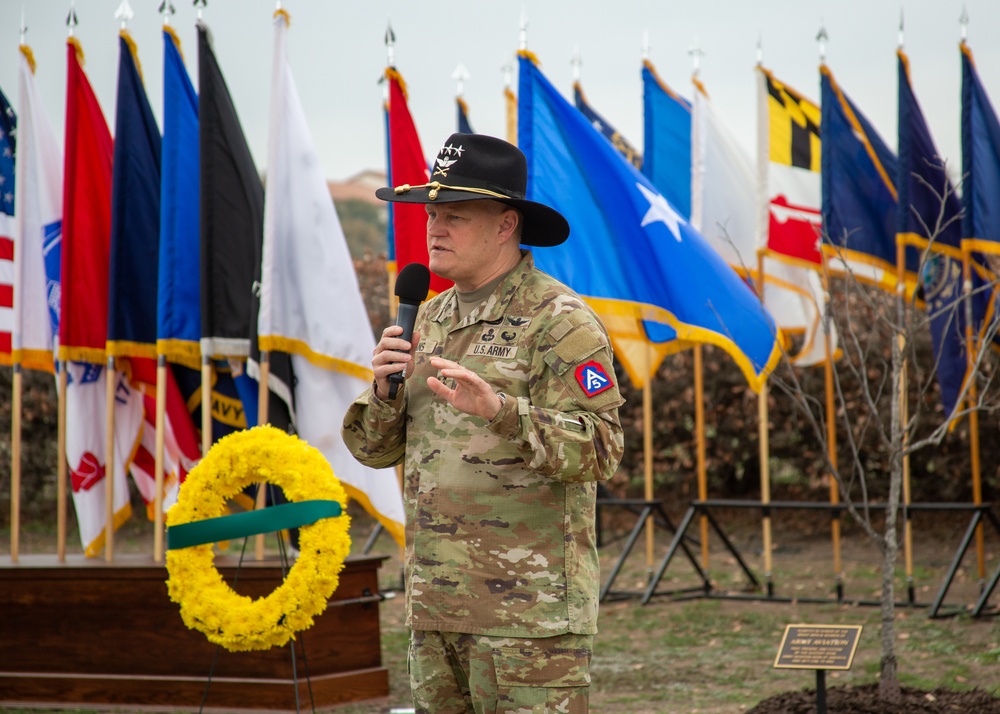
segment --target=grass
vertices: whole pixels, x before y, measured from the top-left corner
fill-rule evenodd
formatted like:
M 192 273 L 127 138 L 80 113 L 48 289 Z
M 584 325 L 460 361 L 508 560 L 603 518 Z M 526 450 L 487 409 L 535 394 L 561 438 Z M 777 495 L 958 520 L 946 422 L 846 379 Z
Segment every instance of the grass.
M 685 600 L 657 597 L 644 607 L 634 598 L 602 603 L 592 671 L 591 711 L 600 714 L 739 714 L 766 697 L 786 691 L 815 688 L 815 672 L 771 667 L 787 623 L 862 625 L 864 629 L 851 670 L 827 672 L 827 687 L 877 682 L 880 656 L 880 610 L 853 602 L 877 597 L 881 579 L 874 549 L 863 534 L 847 533 L 843 545 L 843 585 L 847 603 L 807 603 L 801 599 L 831 598 L 837 583 L 831 571 L 831 546 L 827 535 L 776 528 L 771 578 L 776 595 L 786 601 L 705 598 Z M 964 613 L 930 620 L 925 607 L 897 608 L 896 638 L 901 683 L 918 688 L 982 689 L 1000 697 L 1000 620 L 988 617 L 974 619 Z M 383 714 L 393 708 L 410 708 L 405 658 L 409 633 L 404 624 L 405 609 L 401 594 L 381 605 L 381 639 L 383 662 L 391 674 L 388 698 L 338 707 L 334 714 Z M 935 597 L 965 524 L 915 540 L 913 578 L 919 604 L 925 604 Z M 737 593 L 745 589 L 747 580 L 731 553 L 712 538 L 708 573 L 717 590 Z M 980 590 L 972 552 L 968 553 L 945 600 L 953 613 L 974 602 Z M 757 577 L 764 582 L 759 528 L 738 526 L 728 535 Z M 642 538 L 616 580 L 615 589 L 645 589 L 649 573 Z M 700 585 L 700 579 L 682 554 L 671 562 L 659 587 L 661 591 Z M 397 588 L 400 582 L 398 550 L 384 537 L 374 550 L 391 554 L 380 573 L 382 589 Z M 601 550 L 605 577 L 622 551 L 621 539 L 609 543 Z M 987 554 L 988 573 L 997 568 L 1000 555 L 996 534 L 989 534 Z M 666 551 L 671 534 L 659 531 L 654 546 L 654 566 Z M 905 572 L 899 571 L 896 595 L 905 595 Z M 366 534 L 355 535 L 355 549 L 362 547 Z M 700 558 L 700 546 L 692 544 L 692 553 Z

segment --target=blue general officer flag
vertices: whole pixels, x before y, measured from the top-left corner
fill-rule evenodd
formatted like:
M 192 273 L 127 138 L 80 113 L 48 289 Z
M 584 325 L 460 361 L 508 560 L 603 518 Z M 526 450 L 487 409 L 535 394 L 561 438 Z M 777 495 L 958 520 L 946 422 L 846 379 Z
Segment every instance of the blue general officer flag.
M 163 30 L 164 54 L 164 117 L 162 147 L 161 201 L 157 307 L 157 351 L 170 361 L 198 369 L 200 362 L 201 316 L 200 312 L 199 149 L 198 98 L 183 62 L 177 37 L 170 28 Z
M 824 231 L 829 242 L 825 249 L 828 257 L 842 260 L 859 279 L 868 280 L 887 290 L 894 289 L 896 281 L 896 241 L 898 200 L 896 186 L 898 160 L 868 120 L 842 89 L 827 66 L 821 65 L 821 129 L 823 138 L 821 150 L 822 204 Z M 908 247 L 906 261 L 911 285 L 919 264 L 919 252 Z
M 656 189 L 555 90 L 526 53 L 520 56 L 518 137 L 529 164 L 528 198 L 556 207 L 567 219 L 571 227 L 570 239 L 560 246 L 535 252 L 536 265 L 583 295 L 604 320 L 614 340 L 616 336 L 616 321 L 627 315 L 651 328 L 670 328 L 681 348 L 692 343 L 715 344 L 728 352 L 742 369 L 753 390 L 758 389 L 780 357 L 776 325 L 753 292 Z
M 899 152 L 898 184 L 900 209 L 898 213 L 897 240 L 927 252 L 920 270 L 920 296 L 925 303 L 929 315 L 934 358 L 944 409 L 949 415 L 953 412 L 966 375 L 965 306 L 963 301 L 961 235 L 961 205 L 946 172 L 910 83 L 908 59 L 901 49 L 898 55 L 898 130 Z M 978 324 L 986 312 L 989 299 L 980 271 L 973 271 L 973 321 Z M 986 265 L 982 255 L 972 254 L 973 265 Z
M 652 64 L 647 59 L 642 69 L 644 107 L 644 142 L 643 173 L 662 195 L 687 219 L 691 214 L 691 103 L 671 90 L 658 76 Z
M 109 354 L 123 356 L 156 357 L 156 316 L 160 199 L 160 162 L 161 138 L 146 95 L 129 40 L 123 34 L 119 39 L 120 52 L 113 165 L 107 349 Z

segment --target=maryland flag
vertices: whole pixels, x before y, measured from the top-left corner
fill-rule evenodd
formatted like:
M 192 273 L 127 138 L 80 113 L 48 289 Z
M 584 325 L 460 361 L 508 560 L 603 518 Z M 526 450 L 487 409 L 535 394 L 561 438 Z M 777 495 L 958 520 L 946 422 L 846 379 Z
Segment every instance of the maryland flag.
M 759 243 L 771 256 L 791 262 L 816 267 L 821 264 L 821 181 L 820 177 L 821 155 L 820 129 L 821 113 L 818 106 L 775 78 L 769 70 L 758 66 L 758 154 L 760 185 L 760 212 L 758 218 Z

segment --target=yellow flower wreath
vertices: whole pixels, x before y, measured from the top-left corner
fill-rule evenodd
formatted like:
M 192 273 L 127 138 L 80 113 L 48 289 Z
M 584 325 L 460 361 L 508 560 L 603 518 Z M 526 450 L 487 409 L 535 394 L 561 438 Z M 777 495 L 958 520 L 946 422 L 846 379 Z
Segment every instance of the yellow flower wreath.
M 311 445 L 276 428 L 266 425 L 228 435 L 214 445 L 181 485 L 177 503 L 166 514 L 167 527 L 226 516 L 226 501 L 252 483 L 267 482 L 280 486 L 291 503 L 307 500 L 338 501 L 343 514 L 339 516 L 321 519 L 300 529 L 300 553 L 284 580 L 270 595 L 255 600 L 235 592 L 224 580 L 214 564 L 214 551 L 211 543 L 167 551 L 168 596 L 179 605 L 185 626 L 203 632 L 210 641 L 233 651 L 261 650 L 286 644 L 296 633 L 312 626 L 314 617 L 322 612 L 338 584 L 340 571 L 350 550 L 349 518 L 346 514 L 346 494 L 325 457 Z

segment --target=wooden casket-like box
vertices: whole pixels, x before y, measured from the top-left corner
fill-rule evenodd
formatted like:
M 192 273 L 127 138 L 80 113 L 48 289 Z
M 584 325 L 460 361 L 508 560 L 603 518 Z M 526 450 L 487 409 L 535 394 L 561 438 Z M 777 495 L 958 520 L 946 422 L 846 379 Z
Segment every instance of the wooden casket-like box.
M 60 565 L 54 556 L 27 555 L 15 563 L 0 563 L 0 704 L 63 707 L 70 705 L 95 706 L 281 710 L 292 711 L 388 696 L 388 672 L 381 659 L 377 572 L 385 556 L 348 558 L 329 606 L 310 629 L 297 635 L 294 660 L 289 646 L 258 652 L 229 652 L 210 643 L 202 633 L 187 629 L 180 617 L 179 606 L 168 598 L 165 565 L 153 563 L 149 555 L 122 555 L 113 563 L 71 555 Z M 269 594 L 283 579 L 278 560 L 244 561 L 239 570 L 238 592 L 255 597 Z M 236 574 L 236 559 L 217 555 L 216 566 L 230 584 Z

